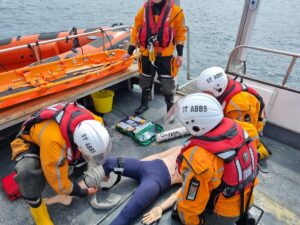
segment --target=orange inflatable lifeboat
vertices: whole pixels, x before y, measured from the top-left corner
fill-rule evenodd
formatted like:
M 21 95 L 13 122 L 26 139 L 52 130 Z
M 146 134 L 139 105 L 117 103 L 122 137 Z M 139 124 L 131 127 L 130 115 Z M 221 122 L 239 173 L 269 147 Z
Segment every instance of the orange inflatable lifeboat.
M 0 41 L 0 50 L 23 45 L 27 45 L 31 43 L 37 43 L 48 40 L 65 37 L 66 39 L 59 41 L 41 45 L 38 46 L 38 53 L 42 63 L 46 63 L 52 61 L 56 61 L 60 59 L 71 57 L 75 55 L 91 53 L 98 47 L 98 43 L 102 45 L 102 35 L 100 32 L 95 34 L 92 36 L 81 36 L 75 39 L 68 39 L 69 35 L 86 33 L 96 31 L 103 28 L 78 29 L 73 28 L 72 31 L 52 32 L 36 34 L 28 36 L 19 36 L 14 38 L 2 39 Z M 33 49 L 30 47 L 0 53 L 0 72 L 6 72 L 10 70 L 20 68 L 36 62 L 36 59 L 34 55 Z M 107 31 L 104 36 L 105 47 L 116 46 L 129 38 L 129 33 L 124 28 L 119 30 Z M 86 45 L 92 42 L 94 43 L 86 47 Z
M 133 60 L 133 57 L 125 61 L 121 59 L 122 55 L 126 53 L 126 51 L 121 49 L 113 50 L 77 56 L 72 58 L 59 60 L 60 61 L 29 67 L 25 67 L 20 69 L 12 70 L 8 72 L 0 73 L 0 109 L 4 108 L 40 97 L 61 91 L 90 82 L 127 69 L 131 64 Z
M 128 29 L 122 28 L 120 28 L 115 30 L 107 31 L 104 34 L 104 38 L 96 36 L 89 36 L 90 39 L 94 39 L 93 41 L 87 44 L 82 46 L 75 49 L 70 50 L 59 55 L 56 55 L 52 57 L 41 60 L 41 64 L 58 61 L 58 60 L 65 59 L 91 53 L 94 53 L 103 51 L 103 47 L 107 50 L 111 50 L 120 48 L 124 47 L 126 41 L 129 41 L 129 33 Z M 38 64 L 34 63 L 29 66 L 32 66 L 36 65 Z

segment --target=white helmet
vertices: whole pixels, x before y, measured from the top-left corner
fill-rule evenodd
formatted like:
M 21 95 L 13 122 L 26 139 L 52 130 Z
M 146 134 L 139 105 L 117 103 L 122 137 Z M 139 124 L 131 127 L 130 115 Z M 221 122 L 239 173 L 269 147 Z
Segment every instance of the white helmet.
M 111 151 L 111 147 L 112 147 L 109 135 L 106 129 L 99 121 L 93 120 L 84 120 L 77 125 L 74 132 L 73 136 L 74 142 L 77 146 L 83 157 L 88 161 L 92 161 L 98 165 L 103 164 L 106 160 L 108 156 Z
M 223 118 L 223 110 L 220 104 L 217 99 L 210 95 L 203 93 L 196 93 L 187 96 L 179 100 L 176 104 L 176 111 L 177 117 L 182 124 L 184 125 L 191 135 L 196 136 L 200 136 L 208 132 L 218 125 Z
M 226 74 L 222 68 L 218 67 L 210 67 L 203 71 L 199 76 L 197 80 L 197 86 L 199 90 L 204 92 L 206 91 L 210 92 L 216 97 L 217 97 L 221 96 L 224 92 L 228 84 L 228 78 Z

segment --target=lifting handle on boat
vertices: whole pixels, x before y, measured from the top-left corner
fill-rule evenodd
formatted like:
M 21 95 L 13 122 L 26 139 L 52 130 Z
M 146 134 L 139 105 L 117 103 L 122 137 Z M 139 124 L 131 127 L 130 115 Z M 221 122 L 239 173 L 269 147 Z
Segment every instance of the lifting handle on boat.
M 80 47 L 80 45 L 78 37 L 74 37 L 76 38 L 72 39 L 73 42 L 72 49 L 74 52 L 76 48 Z M 72 35 L 76 35 L 78 34 L 77 29 L 76 27 L 73 27 L 69 34 Z
M 40 65 L 41 58 L 42 60 L 41 54 L 41 50 L 39 44 L 39 43 L 40 42 L 36 41 L 34 46 L 30 45 L 32 44 L 27 44 L 27 46 L 33 53 L 36 59 L 38 65 L 39 63 Z M 37 49 L 38 47 L 39 52 L 38 54 Z
M 104 30 L 103 31 L 102 27 L 99 27 L 100 32 L 101 30 L 102 39 L 102 43 L 103 51 L 105 51 L 106 50 L 105 45 L 104 34 L 106 34 Z M 110 40 L 109 37 L 108 39 Z

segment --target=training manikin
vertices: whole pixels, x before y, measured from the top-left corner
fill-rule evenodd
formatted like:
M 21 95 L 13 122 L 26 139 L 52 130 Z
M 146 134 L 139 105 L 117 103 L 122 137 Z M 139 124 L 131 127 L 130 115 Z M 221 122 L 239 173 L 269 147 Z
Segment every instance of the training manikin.
M 139 185 L 130 200 L 124 207 L 118 216 L 113 220 L 111 224 L 116 225 L 120 225 L 129 224 L 148 206 L 164 191 L 169 189 L 174 184 L 181 183 L 181 177 L 176 170 L 176 159 L 181 149 L 181 146 L 177 146 L 163 152 L 149 156 L 141 160 L 130 158 L 115 158 L 109 157 L 102 167 L 97 167 L 90 170 L 86 173 L 85 181 L 88 186 L 96 185 L 98 179 L 107 180 L 110 173 L 111 172 L 119 173 L 121 170 L 122 176 L 129 177 L 139 181 Z M 171 205 L 166 200 L 158 209 L 158 213 L 156 208 L 153 216 L 153 210 L 149 213 L 145 214 L 143 221 L 145 223 L 149 223 L 149 221 L 154 221 L 160 218 L 162 214 L 162 211 L 172 206 L 172 205 L 176 200 L 177 194 L 171 195 Z M 55 197 L 51 199 L 46 200 L 49 204 L 58 203 L 65 203 L 70 204 L 70 197 Z

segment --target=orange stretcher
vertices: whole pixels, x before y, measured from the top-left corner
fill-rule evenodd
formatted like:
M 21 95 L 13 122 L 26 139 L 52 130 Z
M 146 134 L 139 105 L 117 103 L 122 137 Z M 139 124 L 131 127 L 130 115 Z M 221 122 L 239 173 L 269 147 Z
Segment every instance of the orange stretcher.
M 104 37 L 104 44 L 101 32 L 94 34 L 91 36 L 79 36 L 75 46 L 74 39 L 67 39 L 55 42 L 44 44 L 38 46 L 38 52 L 40 57 L 41 63 L 47 63 L 60 60 L 61 59 L 69 58 L 77 55 L 86 54 L 101 51 L 103 51 L 103 44 L 107 50 L 112 49 L 121 44 L 123 44 L 123 41 L 129 39 L 129 33 L 126 29 L 119 29 L 106 31 Z M 6 72 L 13 69 L 24 67 L 36 62 L 36 59 L 34 55 L 33 49 L 29 47 L 0 53 L 0 72 Z M 27 45 L 31 43 L 39 43 L 37 42 L 48 40 L 65 37 L 74 34 L 74 32 L 66 31 L 60 32 L 50 32 L 17 37 L 4 39 L 0 39 L 0 50 L 23 45 Z M 96 31 L 103 28 L 90 28 L 88 29 L 79 29 L 75 33 L 79 34 Z
M 127 69 L 131 64 L 133 60 L 133 57 L 125 61 L 120 57 L 128 51 L 120 49 L 102 52 L 82 55 L 67 59 L 63 59 L 56 62 L 29 67 L 25 67 L 20 69 L 14 70 L 8 72 L 0 73 L 0 109 L 4 108 L 27 101 L 77 86 L 120 72 Z

